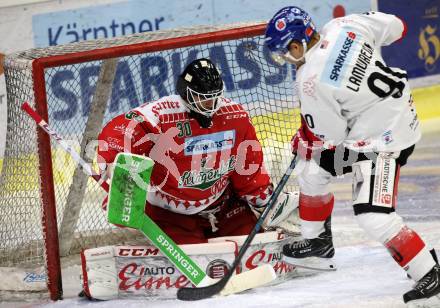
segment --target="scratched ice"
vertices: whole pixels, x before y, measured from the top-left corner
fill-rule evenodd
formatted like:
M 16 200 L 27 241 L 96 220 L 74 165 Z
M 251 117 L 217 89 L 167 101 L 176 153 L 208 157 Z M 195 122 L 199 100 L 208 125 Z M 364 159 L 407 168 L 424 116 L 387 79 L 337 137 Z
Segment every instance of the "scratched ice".
M 65 294 L 65 300 L 54 303 L 32 301 L 46 307 L 89 307 L 139 307 L 144 304 L 150 307 L 233 307 L 380 307 L 405 307 L 402 300 L 402 294 L 411 288 L 413 283 L 393 260 L 381 245 L 369 239 L 357 225 L 350 209 L 351 191 L 351 178 L 347 177 L 335 182 L 332 187 L 337 199 L 333 217 L 333 230 L 335 239 L 337 272 L 321 273 L 313 276 L 293 279 L 277 286 L 256 289 L 232 296 L 212 298 L 197 302 L 183 302 L 176 300 L 157 301 L 145 300 L 117 300 L 105 302 L 89 302 L 75 297 L 80 289 L 79 285 L 72 283 L 78 276 L 78 268 L 66 268 L 63 273 Z M 408 225 L 419 233 L 430 247 L 435 247 L 440 253 L 440 212 L 439 208 L 440 192 L 440 139 L 439 133 L 425 135 L 407 165 L 402 170 L 399 191 L 398 213 L 403 216 Z

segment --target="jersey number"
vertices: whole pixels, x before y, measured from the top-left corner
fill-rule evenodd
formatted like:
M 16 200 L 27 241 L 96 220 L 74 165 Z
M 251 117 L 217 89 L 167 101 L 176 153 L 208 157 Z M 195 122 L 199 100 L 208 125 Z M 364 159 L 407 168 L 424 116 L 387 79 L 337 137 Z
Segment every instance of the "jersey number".
M 191 127 L 189 122 L 178 122 L 177 121 L 176 126 L 179 130 L 179 134 L 177 135 L 178 137 L 191 136 L 192 134 Z
M 407 74 L 396 72 L 387 67 L 382 63 L 376 60 L 375 65 L 381 69 L 385 73 L 379 72 L 373 72 L 368 78 L 367 83 L 370 90 L 380 98 L 384 98 L 390 95 L 394 98 L 400 98 L 402 95 L 405 87 L 405 83 L 401 81 L 396 81 L 388 76 L 390 75 L 401 79 L 407 79 Z M 386 87 L 383 86 L 386 85 Z
M 306 122 L 309 127 L 309 128 L 313 128 L 315 127 L 314 123 L 313 118 L 310 114 L 306 114 L 305 113 L 304 118 Z

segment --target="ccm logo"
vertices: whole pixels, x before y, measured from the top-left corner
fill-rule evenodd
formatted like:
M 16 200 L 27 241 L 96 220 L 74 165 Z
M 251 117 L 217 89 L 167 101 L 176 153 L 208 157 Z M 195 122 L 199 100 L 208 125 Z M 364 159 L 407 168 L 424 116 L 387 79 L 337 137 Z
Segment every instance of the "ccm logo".
M 157 248 L 120 248 L 118 252 L 118 256 L 132 257 L 136 257 L 154 255 L 158 255 L 159 251 L 159 249 Z
M 246 118 L 247 116 L 247 114 L 246 113 L 243 113 L 239 114 L 228 115 L 227 114 L 226 119 L 230 120 L 228 119 L 235 119 Z

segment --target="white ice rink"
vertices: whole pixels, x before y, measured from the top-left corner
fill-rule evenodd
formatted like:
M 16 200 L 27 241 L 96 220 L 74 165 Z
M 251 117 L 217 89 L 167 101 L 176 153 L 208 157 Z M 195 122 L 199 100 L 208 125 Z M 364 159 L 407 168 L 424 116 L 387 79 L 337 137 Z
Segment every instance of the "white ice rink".
M 333 215 L 333 229 L 336 252 L 335 259 L 339 269 L 335 272 L 321 273 L 312 276 L 293 279 L 277 286 L 259 288 L 236 295 L 225 297 L 218 297 L 196 302 L 183 302 L 176 300 L 159 301 L 145 300 L 117 300 L 105 302 L 91 302 L 75 297 L 81 288 L 73 282 L 77 275 L 74 268 L 64 275 L 65 299 L 56 303 L 42 302 L 33 302 L 19 305 L 46 307 L 113 307 L 117 308 L 144 307 L 229 307 L 309 307 L 405 307 L 401 295 L 411 288 L 412 282 L 389 255 L 385 248 L 369 239 L 357 225 L 350 207 L 351 178 L 338 179 L 333 186 L 338 200 Z M 402 168 L 399 195 L 398 213 L 403 216 L 408 225 L 419 233 L 430 247 L 435 247 L 440 251 L 440 139 L 438 133 L 425 134 L 407 166 Z

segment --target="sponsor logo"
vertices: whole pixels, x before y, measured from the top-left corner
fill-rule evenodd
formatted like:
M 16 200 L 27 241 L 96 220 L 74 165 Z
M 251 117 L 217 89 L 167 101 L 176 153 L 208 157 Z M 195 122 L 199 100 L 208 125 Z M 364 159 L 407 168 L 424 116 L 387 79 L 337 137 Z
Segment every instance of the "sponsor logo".
M 177 101 L 159 101 L 155 103 L 155 104 L 151 109 L 154 114 L 158 115 L 159 113 L 159 111 L 167 109 L 175 109 L 180 107 L 179 102 Z
M 323 40 L 320 46 L 320 49 L 326 49 L 328 47 L 329 41 L 325 40 Z
M 108 146 L 109 148 L 114 149 L 121 152 L 124 151 L 124 147 L 116 143 L 110 142 L 109 141 Z
M 235 142 L 235 130 L 225 131 L 206 135 L 202 135 L 185 139 L 184 148 L 184 152 L 185 156 L 189 156 L 214 152 L 230 149 L 234 146 Z
M 386 132 L 382 134 L 382 139 L 385 144 L 391 144 L 389 143 L 393 142 L 392 132 L 393 131 L 390 130 L 386 131 Z
M 224 277 L 228 272 L 230 268 L 229 264 L 225 261 L 221 259 L 216 259 L 208 263 L 206 270 L 206 274 L 210 277 L 214 279 L 218 279 Z
M 240 113 L 236 114 L 228 115 L 227 114 L 226 119 L 231 120 L 229 119 L 234 119 L 247 118 L 247 114 L 245 113 Z
M 392 206 L 393 200 L 394 178 L 395 166 L 391 164 L 392 158 L 387 157 L 383 155 L 379 155 L 376 160 L 375 173 L 374 185 L 373 200 L 373 205 L 384 206 L 388 207 Z
M 134 129 L 132 128 L 127 128 L 124 123 L 120 125 L 116 125 L 113 129 L 115 131 L 125 135 L 126 134 L 130 135 L 129 136 L 133 135 L 134 131 Z
M 347 36 L 341 48 L 333 66 L 330 77 L 331 80 L 337 81 L 340 76 L 342 69 L 343 66 L 348 56 L 353 43 L 356 36 L 353 32 L 347 32 Z
M 46 282 L 47 277 L 46 273 L 36 273 L 26 272 L 23 281 L 27 283 Z
M 95 257 L 100 256 L 112 254 L 111 253 L 110 251 L 103 251 L 101 252 L 93 253 L 89 256 Z
M 225 215 L 227 217 L 225 218 L 230 218 L 246 210 L 246 207 L 244 206 L 239 206 L 234 208 Z
M 124 185 L 125 191 L 124 189 L 124 193 L 122 213 L 122 221 L 129 223 L 131 216 L 131 212 L 133 199 L 134 187 L 136 184 L 134 180 L 130 177 L 126 179 L 126 185 Z M 136 174 L 138 169 L 139 169 L 140 163 L 139 161 L 131 161 L 130 170 L 130 174 Z
M 256 251 L 250 255 L 244 263 L 246 269 L 251 270 L 255 268 L 262 263 L 269 263 L 273 265 L 274 271 L 278 274 L 288 273 L 295 270 L 295 266 L 289 264 L 283 261 L 282 260 L 282 252 L 275 252 L 268 250 L 261 249 Z
M 286 27 L 286 23 L 284 19 L 285 18 L 280 18 L 282 19 L 278 19 L 275 23 L 275 28 L 279 31 L 283 31 Z
M 360 35 L 355 33 L 351 31 L 342 31 L 336 41 L 329 56 L 321 78 L 323 82 L 335 86 L 339 87 L 342 81 L 345 77 L 347 68 L 350 66 L 345 64 L 350 63 L 351 59 L 356 48 L 354 48 L 358 42 Z
M 231 171 L 235 169 L 236 160 L 236 156 L 232 155 L 227 161 L 222 161 L 218 169 L 212 168 L 207 168 L 202 165 L 200 171 L 197 170 L 185 171 L 179 178 L 178 184 L 179 188 L 191 188 L 195 189 L 204 190 L 208 189 L 215 185 L 216 182 Z
M 169 251 L 172 256 L 177 263 L 179 264 L 187 271 L 188 275 L 190 275 L 195 278 L 202 274 L 189 263 L 191 262 L 178 252 L 172 243 L 168 242 L 162 235 L 159 235 L 156 239 L 159 244 L 164 247 L 164 250 Z
M 381 199 L 382 203 L 387 204 L 391 204 L 392 202 L 392 196 L 389 194 L 384 194 Z
M 418 37 L 419 39 L 419 45 L 420 47 L 417 53 L 419 59 L 423 61 L 426 71 L 430 72 L 434 72 L 436 70 L 439 58 L 440 58 L 440 37 L 437 32 L 438 28 L 437 26 L 432 26 L 429 24 L 422 29 L 421 29 Z M 427 16 L 437 16 L 436 19 L 438 18 L 437 8 L 432 8 L 433 13 L 427 14 Z
M 303 83 L 303 90 L 304 94 L 313 98 L 316 100 L 315 91 L 315 80 L 317 76 L 316 74 L 309 78 L 304 82 Z
M 389 187 L 388 189 L 390 170 L 390 160 L 388 159 L 384 159 L 383 170 L 382 185 L 382 189 L 381 187 L 382 192 L 388 192 Z
M 358 92 L 362 81 L 364 77 L 369 64 L 372 58 L 374 50 L 368 43 L 364 42 L 356 60 L 354 67 L 351 72 L 348 80 L 349 84 L 346 85 L 347 88 L 355 92 Z
M 130 263 L 122 268 L 118 274 L 119 282 L 119 289 L 123 291 L 131 290 L 150 289 L 164 289 L 188 287 L 191 286 L 191 282 L 186 277 L 182 275 L 176 277 L 176 275 L 171 276 L 165 276 L 172 270 L 173 275 L 176 270 L 174 267 L 167 267 L 155 268 L 147 267 L 134 263 Z M 157 273 L 156 277 L 148 277 L 152 272 Z M 159 276 L 159 271 L 164 276 Z
M 118 251 L 118 256 L 125 257 L 132 257 L 151 256 L 155 256 L 159 254 L 159 250 L 158 248 L 150 247 L 144 247 L 140 248 L 119 248 Z
M 129 111 L 129 112 L 125 114 L 125 118 L 128 119 L 136 121 L 140 123 L 144 121 L 143 117 L 136 111 Z
M 371 141 L 369 140 L 359 140 L 361 141 L 356 141 L 353 145 L 353 147 L 363 147 L 367 146 L 371 144 Z

